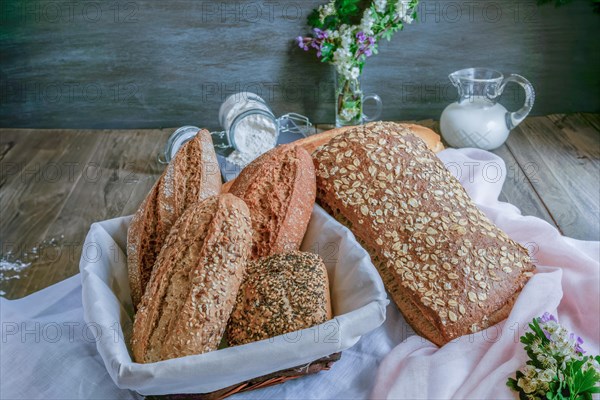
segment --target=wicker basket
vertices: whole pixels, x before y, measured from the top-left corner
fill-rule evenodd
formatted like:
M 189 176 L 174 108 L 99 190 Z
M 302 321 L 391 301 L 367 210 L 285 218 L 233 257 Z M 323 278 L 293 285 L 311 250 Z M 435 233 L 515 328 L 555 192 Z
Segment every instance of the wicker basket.
M 179 394 L 156 396 L 147 396 L 146 399 L 151 400 L 214 400 L 223 399 L 237 393 L 258 389 L 278 384 L 307 375 L 330 369 L 334 362 L 338 361 L 341 357 L 341 352 L 316 360 L 310 363 L 259 377 L 225 388 L 210 393 L 198 394 Z

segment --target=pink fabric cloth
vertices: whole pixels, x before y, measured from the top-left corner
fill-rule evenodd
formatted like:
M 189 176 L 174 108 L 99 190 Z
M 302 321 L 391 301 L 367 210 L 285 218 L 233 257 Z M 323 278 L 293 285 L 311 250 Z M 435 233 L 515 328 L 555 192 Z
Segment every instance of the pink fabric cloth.
M 506 168 L 503 161 L 491 153 L 475 149 L 448 150 L 441 153 L 440 157 L 465 187 L 480 209 L 512 238 L 527 247 L 537 268 L 537 273 L 525 286 L 507 320 L 482 332 L 460 338 L 440 348 L 418 336 L 412 336 L 397 346 L 385 357 L 378 370 L 372 399 L 431 399 L 454 398 L 489 399 L 514 399 L 516 395 L 505 386 L 508 377 L 514 377 L 515 371 L 523 367 L 527 358 L 519 339 L 532 319 L 547 311 L 556 315 L 563 326 L 581 336 L 585 341 L 583 347 L 588 353 L 598 354 L 600 343 L 600 242 L 585 242 L 564 237 L 552 226 L 539 218 L 522 215 L 515 206 L 497 201 L 506 173 Z

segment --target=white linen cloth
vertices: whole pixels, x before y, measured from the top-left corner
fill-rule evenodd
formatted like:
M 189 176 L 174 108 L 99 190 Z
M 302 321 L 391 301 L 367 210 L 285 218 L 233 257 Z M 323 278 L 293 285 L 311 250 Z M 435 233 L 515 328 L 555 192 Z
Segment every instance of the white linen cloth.
M 531 248 L 541 272 L 534 277 L 523 291 L 515 308 L 508 322 L 499 324 L 503 329 L 503 336 L 493 344 L 495 328 L 488 329 L 488 339 L 482 342 L 475 336 L 468 349 L 452 352 L 451 344 L 439 349 L 413 334 L 393 303 L 387 306 L 387 320 L 382 326 L 363 336 L 357 344 L 343 352 L 342 359 L 329 371 L 287 382 L 281 385 L 237 395 L 233 398 L 263 399 L 278 398 L 380 398 L 385 397 L 442 398 L 459 397 L 482 398 L 514 398 L 504 386 L 505 380 L 524 364 L 525 356 L 518 338 L 528 321 L 546 311 L 552 312 L 558 306 L 559 321 L 583 337 L 586 351 L 598 353 L 599 335 L 598 331 L 600 294 L 598 278 L 600 243 L 578 241 L 561 237 L 556 229 L 537 218 L 521 216 L 514 206 L 496 201 L 507 173 L 503 161 L 491 153 L 472 149 L 444 150 L 439 156 L 458 177 L 481 209 L 513 238 Z M 133 392 L 118 388 L 111 379 L 96 349 L 94 327 L 85 325 L 81 298 L 81 276 L 76 276 L 17 301 L 0 300 L 0 318 L 2 325 L 0 368 L 0 399 L 127 399 L 140 397 Z M 512 321 L 521 321 L 518 334 L 510 330 Z M 570 277 L 570 283 L 564 281 L 563 274 Z

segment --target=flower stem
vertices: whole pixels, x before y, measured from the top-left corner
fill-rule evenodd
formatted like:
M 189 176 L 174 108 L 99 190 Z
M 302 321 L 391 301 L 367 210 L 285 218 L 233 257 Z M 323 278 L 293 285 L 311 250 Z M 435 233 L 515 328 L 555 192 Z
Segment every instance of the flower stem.
M 342 110 L 343 103 L 345 95 L 344 97 L 344 95 L 349 89 L 350 81 L 347 79 L 346 79 L 343 87 L 338 96 L 338 110 Z

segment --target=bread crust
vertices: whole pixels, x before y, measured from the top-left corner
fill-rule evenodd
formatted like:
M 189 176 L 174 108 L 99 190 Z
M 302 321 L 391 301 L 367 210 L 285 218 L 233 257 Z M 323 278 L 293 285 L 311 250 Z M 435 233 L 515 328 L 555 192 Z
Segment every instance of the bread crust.
M 148 286 L 134 320 L 132 345 L 135 362 L 146 363 L 216 350 L 221 340 L 243 277 L 251 244 L 251 225 L 249 211 L 243 201 L 230 194 L 223 194 L 191 205 L 173 226 L 158 257 Z
M 444 149 L 441 138 L 437 133 L 430 129 L 420 125 L 409 123 L 381 122 L 373 122 L 358 126 L 349 126 L 336 128 L 299 140 L 294 144 L 304 147 L 311 155 L 321 146 L 325 145 L 332 139 L 338 135 L 353 129 L 368 129 L 375 124 L 392 124 L 410 129 L 411 129 L 413 133 L 424 141 L 428 148 L 436 153 Z
M 338 135 L 314 154 L 318 188 L 317 201 L 335 217 L 350 228 L 369 253 L 395 303 L 411 325 L 432 342 L 441 345 L 457 337 L 486 328 L 507 315 L 505 307 L 522 288 L 534 269 L 525 249 L 510 239 L 477 208 L 461 185 L 418 137 L 405 124 L 375 123 Z
M 328 276 L 325 265 L 319 255 L 297 251 L 289 253 L 278 254 L 256 260 L 248 265 L 247 274 L 239 290 L 235 307 L 227 327 L 227 336 L 230 346 L 245 344 L 312 327 L 330 320 L 332 315 Z
M 304 148 L 293 145 L 282 145 L 257 158 L 244 169 L 231 187 L 230 193 L 244 200 L 249 207 L 252 220 L 253 234 L 252 259 L 255 259 L 277 253 L 298 250 L 307 228 L 311 216 L 316 194 L 316 186 L 314 166 L 311 157 Z
M 133 218 L 128 229 L 128 245 L 127 250 L 129 279 L 133 305 L 137 308 L 149 280 L 153 266 L 166 237 L 174 223 L 189 205 L 220 193 L 221 189 L 221 178 L 215 153 L 210 134 L 207 130 L 200 130 L 194 138 L 182 146 L 140 206 Z

